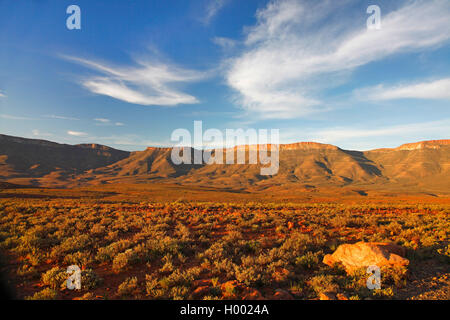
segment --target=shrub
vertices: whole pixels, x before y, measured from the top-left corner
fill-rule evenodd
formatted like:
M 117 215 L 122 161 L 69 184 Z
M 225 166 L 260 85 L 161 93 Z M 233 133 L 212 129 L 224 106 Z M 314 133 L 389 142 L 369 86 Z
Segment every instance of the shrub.
M 123 282 L 119 285 L 117 292 L 118 295 L 122 297 L 130 296 L 134 296 L 138 294 L 139 294 L 140 290 L 139 290 L 137 277 L 129 277 Z
M 296 258 L 295 264 L 300 267 L 304 269 L 311 269 L 315 268 L 320 264 L 320 260 L 319 256 L 322 252 L 313 253 L 309 251 L 302 256 Z
M 69 275 L 65 272 L 67 271 L 58 267 L 55 267 L 42 274 L 42 283 L 49 286 L 53 289 L 58 289 L 64 286 L 67 279 Z
M 25 299 L 28 300 L 53 300 L 57 299 L 58 293 L 56 290 L 50 288 L 46 288 L 34 294 L 34 295 L 26 297 Z
M 334 277 L 331 275 L 319 275 L 313 277 L 307 282 L 317 295 L 318 295 L 323 292 L 337 292 L 339 288 L 339 287 L 334 281 Z
M 81 285 L 83 290 L 89 290 L 97 288 L 103 281 L 103 279 L 98 276 L 92 269 L 81 270 Z

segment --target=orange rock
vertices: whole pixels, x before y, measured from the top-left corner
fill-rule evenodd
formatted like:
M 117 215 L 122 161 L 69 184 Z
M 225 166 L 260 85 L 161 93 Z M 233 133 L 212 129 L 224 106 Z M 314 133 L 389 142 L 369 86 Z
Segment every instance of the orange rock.
M 239 289 L 242 289 L 242 287 L 237 280 L 233 280 L 225 282 L 221 286 L 221 290 L 224 296 L 228 297 L 233 296 L 234 296 L 238 293 Z
M 276 288 L 275 293 L 272 298 L 274 300 L 294 300 L 293 296 L 287 291 L 282 289 L 277 289 Z
M 210 279 L 202 279 L 198 280 L 194 280 L 192 283 L 192 287 L 195 288 L 203 286 L 211 286 L 212 284 L 212 280 Z
M 264 300 L 264 298 L 262 294 L 256 289 L 252 288 L 247 288 L 245 291 L 243 298 L 243 300 Z
M 209 287 L 207 286 L 201 286 L 197 288 L 196 288 L 191 295 L 192 298 L 195 299 L 200 299 L 202 298 L 209 293 Z
M 367 243 L 363 242 L 359 242 L 355 244 L 346 244 L 340 245 L 332 255 L 326 255 L 323 260 L 324 263 L 330 266 L 336 263 L 342 263 L 348 273 L 358 268 L 372 266 L 372 265 L 380 267 L 385 266 L 406 266 L 409 264 L 409 260 L 401 256 L 405 256 L 405 249 L 402 247 L 394 244 L 386 243 L 379 243 L 371 242 Z
M 336 300 L 336 297 L 334 293 L 330 292 L 322 292 L 321 294 L 320 292 L 319 299 L 322 300 Z
M 338 293 L 336 296 L 338 300 L 349 300 L 349 298 L 344 294 Z

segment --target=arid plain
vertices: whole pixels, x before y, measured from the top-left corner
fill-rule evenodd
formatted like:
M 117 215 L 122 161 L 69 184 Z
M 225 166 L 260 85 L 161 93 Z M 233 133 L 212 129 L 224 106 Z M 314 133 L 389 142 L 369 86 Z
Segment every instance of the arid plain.
M 334 146 L 315 143 L 302 143 L 280 146 L 280 171 L 274 176 L 260 176 L 258 165 L 217 165 L 177 166 L 170 161 L 170 148 L 151 148 L 131 153 L 97 145 L 63 145 L 47 141 L 26 139 L 1 135 L 0 142 L 0 244 L 4 258 L 2 273 L 17 298 L 38 299 L 364 299 L 450 299 L 450 248 L 448 238 L 450 231 L 450 140 L 411 143 L 394 149 L 381 149 L 363 152 L 344 150 Z M 405 264 L 382 266 L 381 271 L 381 289 L 368 290 L 366 268 L 347 269 L 343 264 L 326 265 L 323 258 L 344 244 L 361 243 L 392 243 L 402 247 Z M 80 265 L 82 276 L 82 290 L 68 290 L 65 285 L 69 265 Z

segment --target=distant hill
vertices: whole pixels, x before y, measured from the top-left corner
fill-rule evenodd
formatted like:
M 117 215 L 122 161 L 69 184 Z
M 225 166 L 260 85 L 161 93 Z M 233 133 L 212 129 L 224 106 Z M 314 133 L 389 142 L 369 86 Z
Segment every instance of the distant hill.
M 450 140 L 425 141 L 403 145 L 397 148 L 372 150 L 363 152 L 345 150 L 332 145 L 309 142 L 280 145 L 279 164 L 279 173 L 272 176 L 261 176 L 260 171 L 261 165 L 244 164 L 222 165 L 175 165 L 171 160 L 171 148 L 158 148 L 150 147 L 143 151 L 127 152 L 96 144 L 69 145 L 40 140 L 27 139 L 0 135 L 0 180 L 23 185 L 28 184 L 38 186 L 63 187 L 123 182 L 128 183 L 149 183 L 153 181 L 190 185 L 209 186 L 220 188 L 247 189 L 288 189 L 293 187 L 299 190 L 312 190 L 323 187 L 352 187 L 363 195 L 366 190 L 414 191 L 432 193 L 450 193 Z M 194 152 L 201 153 L 202 151 L 186 148 L 192 158 Z M 247 151 L 258 146 L 245 146 Z
M 117 150 L 109 147 L 95 144 L 88 144 L 74 145 L 60 144 L 43 140 L 28 139 L 4 135 L 0 135 L 0 180 L 7 181 L 13 181 L 20 184 L 47 185 L 63 185 L 69 180 L 89 169 L 106 166 L 129 156 L 129 152 Z

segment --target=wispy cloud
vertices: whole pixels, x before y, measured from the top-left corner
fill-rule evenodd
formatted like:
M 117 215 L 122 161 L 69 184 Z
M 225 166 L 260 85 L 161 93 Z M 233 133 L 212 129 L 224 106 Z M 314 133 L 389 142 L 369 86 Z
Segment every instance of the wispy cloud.
M 46 132 L 41 132 L 40 130 L 36 129 L 32 130 L 32 132 L 33 136 L 38 137 L 49 137 L 53 136 L 53 134 Z
M 19 116 L 10 115 L 6 114 L 0 114 L 0 118 L 11 120 L 36 120 L 35 118 Z
M 450 137 L 450 119 L 445 119 L 445 120 L 417 123 L 398 125 L 384 127 L 371 129 L 363 128 L 335 128 L 317 131 L 313 134 L 320 140 L 326 142 L 332 142 L 341 141 L 349 139 L 361 138 L 380 137 L 399 135 L 405 136 L 409 134 L 414 134 L 418 133 L 422 134 L 426 131 L 426 134 L 443 134 L 441 135 Z
M 436 47 L 448 42 L 450 38 L 450 25 L 447 20 L 450 15 L 450 2 L 445 0 L 407 1 L 397 10 L 383 15 L 381 30 L 368 30 L 365 25 L 365 16 L 361 14 L 361 19 L 338 19 L 341 8 L 352 1 L 341 2 L 333 1 L 309 2 L 297 0 L 272 1 L 263 9 L 256 12 L 257 24 L 247 29 L 244 52 L 230 61 L 226 76 L 227 84 L 238 93 L 236 100 L 247 112 L 262 118 L 284 118 L 299 117 L 322 109 L 323 105 L 319 98 L 324 90 L 330 86 L 330 79 L 343 73 L 352 71 L 361 66 L 396 54 Z
M 385 126 L 371 127 L 359 127 L 355 126 L 349 127 L 336 127 L 320 129 L 295 128 L 280 130 L 280 138 L 283 143 L 287 143 L 298 142 L 299 140 L 333 144 L 345 148 L 364 150 L 390 146 L 397 146 L 403 143 L 421 141 L 419 140 L 441 139 L 450 138 L 450 119 L 442 119 L 442 120 Z
M 230 0 L 209 0 L 206 9 L 205 14 L 201 19 L 201 21 L 205 24 L 209 24 L 211 21 L 218 13 L 228 2 Z
M 45 116 L 45 117 L 53 119 L 66 120 L 72 120 L 76 121 L 80 120 L 80 119 L 72 117 L 61 116 L 57 115 L 49 115 Z
M 84 137 L 88 136 L 88 134 L 84 132 L 73 131 L 69 130 L 68 132 L 67 130 L 67 134 L 73 136 L 80 137 Z
M 113 122 L 109 119 L 105 118 L 95 118 L 94 121 L 97 122 L 97 125 L 110 126 L 124 126 L 124 123 L 120 122 Z
M 2 92 L 1 90 L 0 92 L 0 98 L 3 98 L 7 96 L 3 93 Z
M 136 148 L 145 147 L 163 147 L 172 146 L 174 142 L 168 141 L 157 141 L 133 134 L 125 134 L 121 135 L 117 135 L 101 136 L 89 137 L 89 141 L 94 141 L 106 145 L 112 145 L 126 149 L 135 151 Z
M 96 118 L 93 120 L 101 123 L 110 123 L 110 120 L 105 118 Z
M 65 56 L 66 59 L 83 65 L 97 72 L 102 75 L 89 77 L 82 80 L 81 83 L 87 89 L 94 93 L 107 96 L 130 103 L 141 105 L 173 106 L 181 104 L 194 104 L 199 102 L 196 97 L 190 95 L 182 92 L 174 85 L 177 83 L 187 83 L 199 80 L 204 77 L 204 74 L 199 72 L 180 68 L 169 64 L 144 60 L 136 61 L 136 66 L 113 66 L 102 63 L 74 57 Z
M 224 37 L 214 37 L 212 40 L 213 43 L 217 45 L 226 50 L 227 50 L 231 49 L 235 47 L 237 43 L 236 40 Z
M 450 78 L 446 78 L 440 80 L 410 84 L 403 84 L 390 87 L 386 87 L 383 85 L 355 90 L 355 94 L 359 99 L 376 100 L 410 99 L 435 99 L 450 100 Z

